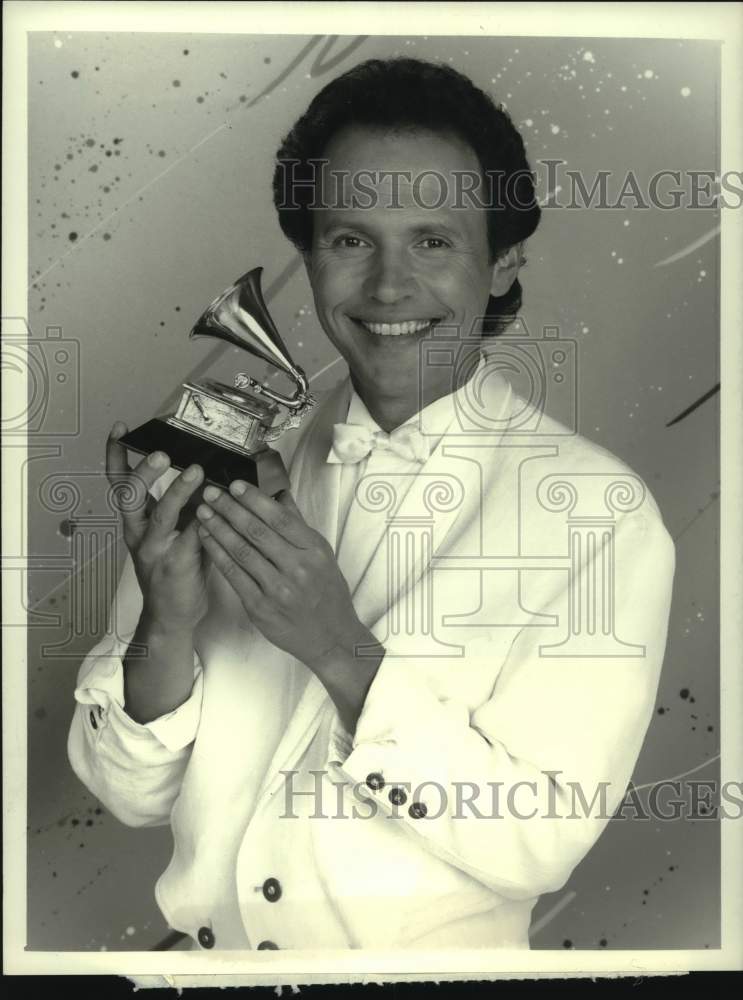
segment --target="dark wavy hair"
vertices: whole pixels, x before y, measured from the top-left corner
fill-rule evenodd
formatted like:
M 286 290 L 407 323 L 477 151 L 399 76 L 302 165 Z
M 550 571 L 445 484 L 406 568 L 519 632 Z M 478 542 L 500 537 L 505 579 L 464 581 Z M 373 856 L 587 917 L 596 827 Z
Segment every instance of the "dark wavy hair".
M 448 66 L 410 58 L 394 58 L 386 60 L 370 59 L 333 80 L 319 92 L 285 138 L 277 152 L 273 184 L 274 201 L 282 231 L 301 252 L 309 252 L 312 242 L 312 212 L 314 167 L 311 161 L 320 161 L 331 138 L 342 129 L 350 125 L 397 129 L 420 129 L 456 135 L 476 153 L 484 178 L 499 177 L 508 196 L 496 198 L 486 210 L 490 253 L 493 261 L 505 250 L 525 240 L 536 230 L 541 214 L 522 138 L 508 114 L 464 75 Z M 504 330 L 522 307 L 522 287 L 518 277 L 504 296 L 490 297 L 482 332 L 495 336 Z M 292 170 L 285 170 L 286 163 L 292 163 Z

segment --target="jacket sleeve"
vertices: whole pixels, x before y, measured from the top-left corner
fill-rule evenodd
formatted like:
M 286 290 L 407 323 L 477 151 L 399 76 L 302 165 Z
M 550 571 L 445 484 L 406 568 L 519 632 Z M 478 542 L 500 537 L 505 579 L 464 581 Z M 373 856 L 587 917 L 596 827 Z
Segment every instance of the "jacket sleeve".
M 554 643 L 556 630 L 532 624 L 520 630 L 498 670 L 486 640 L 476 640 L 466 651 L 467 657 L 482 657 L 482 669 L 498 672 L 489 699 L 474 709 L 455 698 L 440 699 L 425 680 L 425 669 L 415 669 L 415 658 L 390 657 L 390 645 L 371 686 L 352 739 L 335 719 L 328 750 L 328 766 L 348 782 L 366 799 L 375 802 L 379 813 L 391 815 L 426 849 L 509 899 L 526 899 L 561 888 L 597 839 L 624 796 L 652 715 L 665 646 L 675 560 L 673 543 L 657 513 L 646 509 L 619 520 L 615 538 L 615 634 L 635 646 L 630 656 L 545 656 L 539 647 Z M 606 566 L 600 549 L 583 561 L 577 587 L 581 588 L 587 574 Z M 565 617 L 565 589 L 538 611 Z M 451 671 L 462 670 L 462 661 L 452 660 Z
M 203 684 L 202 666 L 198 654 L 194 650 L 194 683 L 188 699 L 173 711 L 146 724 L 138 724 L 124 711 L 124 675 L 123 660 L 138 623 L 142 607 L 142 598 L 131 556 L 127 557 L 109 618 L 108 634 L 88 654 L 79 669 L 74 697 L 76 704 L 68 736 L 68 757 L 73 771 L 86 787 L 122 822 L 130 826 L 149 826 L 166 825 L 179 792 L 199 724 Z M 155 493 L 157 499 L 166 486 L 165 481 Z

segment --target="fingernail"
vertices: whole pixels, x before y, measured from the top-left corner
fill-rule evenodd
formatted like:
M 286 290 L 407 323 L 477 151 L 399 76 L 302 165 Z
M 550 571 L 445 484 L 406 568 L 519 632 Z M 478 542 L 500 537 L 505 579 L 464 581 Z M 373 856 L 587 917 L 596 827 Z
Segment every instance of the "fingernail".
M 220 491 L 216 486 L 210 485 L 205 488 L 203 495 L 205 497 L 203 498 L 209 501 L 213 501 L 217 499 L 220 495 Z
M 200 505 L 196 511 L 197 516 L 201 519 L 207 519 L 213 517 L 213 511 L 208 506 L 204 505 Z
M 184 471 L 182 477 L 184 481 L 188 482 L 192 482 L 197 479 L 200 470 L 198 466 L 191 466 Z
M 155 452 L 148 456 L 147 460 L 149 465 L 154 468 L 159 468 L 165 466 L 168 462 L 168 456 L 161 452 Z
M 117 439 L 121 437 L 126 431 L 126 426 L 121 422 L 116 421 L 112 427 L 110 434 L 111 438 Z
M 198 535 L 202 538 L 207 538 L 211 536 L 208 530 L 205 526 L 201 525 L 198 529 Z
M 246 492 L 247 486 L 244 482 L 238 480 L 230 483 L 230 490 L 233 495 L 237 496 L 241 496 Z

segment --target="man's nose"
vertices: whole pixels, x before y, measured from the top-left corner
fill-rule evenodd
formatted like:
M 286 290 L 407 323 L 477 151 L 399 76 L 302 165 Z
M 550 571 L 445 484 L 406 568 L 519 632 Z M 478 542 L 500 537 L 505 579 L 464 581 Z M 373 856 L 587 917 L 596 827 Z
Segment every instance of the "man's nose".
M 392 251 L 384 251 L 376 254 L 372 270 L 366 281 L 366 291 L 369 296 L 383 303 L 390 304 L 406 298 L 415 292 L 415 281 L 410 262 L 404 253 Z

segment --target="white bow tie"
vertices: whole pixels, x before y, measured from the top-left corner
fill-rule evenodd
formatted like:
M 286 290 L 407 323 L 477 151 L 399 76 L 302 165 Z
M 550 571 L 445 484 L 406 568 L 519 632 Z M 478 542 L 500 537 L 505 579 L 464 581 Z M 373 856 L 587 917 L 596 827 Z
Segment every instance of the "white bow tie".
M 373 449 L 387 450 L 408 461 L 426 462 L 430 454 L 429 442 L 416 426 L 410 424 L 404 425 L 394 430 L 389 434 L 381 430 L 374 432 L 364 425 L 349 423 L 335 423 L 333 429 L 333 440 L 332 449 L 327 461 L 332 464 L 355 464 L 367 457 Z

